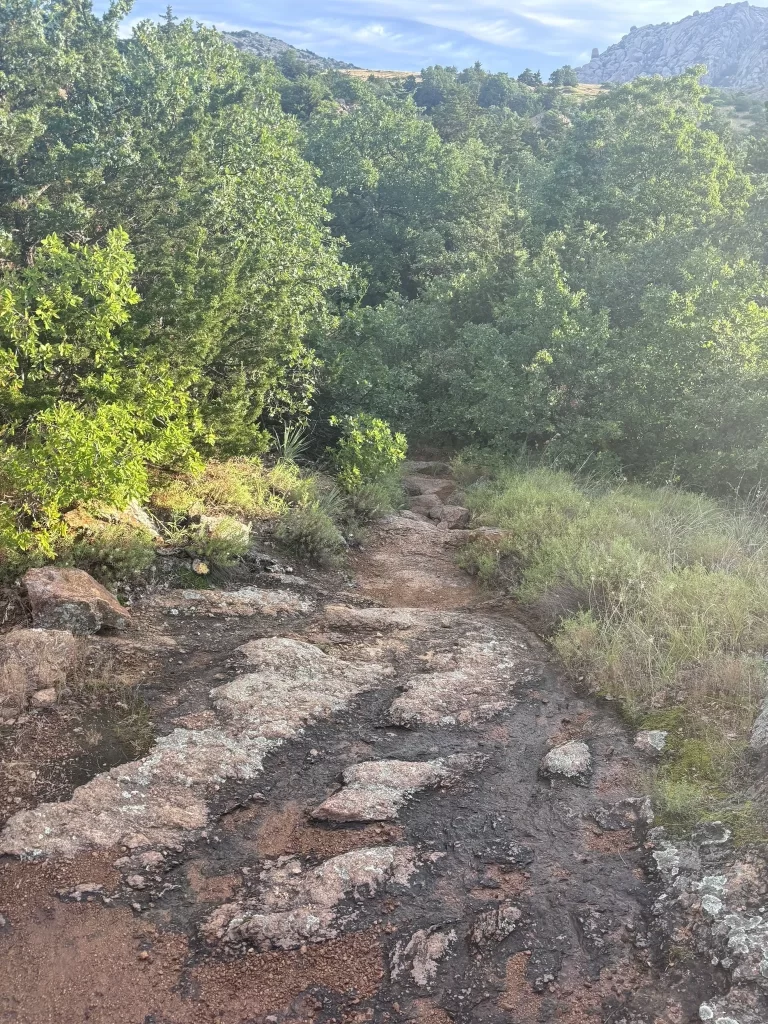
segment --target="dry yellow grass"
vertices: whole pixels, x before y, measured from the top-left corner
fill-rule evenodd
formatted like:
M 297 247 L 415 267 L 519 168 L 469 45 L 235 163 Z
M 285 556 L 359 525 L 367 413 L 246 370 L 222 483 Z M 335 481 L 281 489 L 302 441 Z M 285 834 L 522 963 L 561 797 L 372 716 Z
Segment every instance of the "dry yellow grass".
M 351 77 L 368 79 L 366 78 L 372 77 L 390 80 L 401 79 L 412 77 L 421 82 L 422 75 L 418 72 L 383 70 L 353 69 L 347 69 L 341 72 Z
M 580 83 L 579 85 L 574 87 L 574 91 L 578 94 L 589 98 L 593 98 L 599 94 L 602 90 L 602 86 L 598 84 L 594 84 Z

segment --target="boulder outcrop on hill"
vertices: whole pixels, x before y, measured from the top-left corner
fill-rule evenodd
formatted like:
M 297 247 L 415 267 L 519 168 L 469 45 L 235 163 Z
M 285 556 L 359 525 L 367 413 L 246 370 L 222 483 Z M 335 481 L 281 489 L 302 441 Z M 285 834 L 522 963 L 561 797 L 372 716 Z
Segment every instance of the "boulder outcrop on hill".
M 348 69 L 354 69 L 355 65 L 332 58 L 323 57 L 309 50 L 297 48 L 279 39 L 257 32 L 245 30 L 222 33 L 230 42 L 238 48 L 262 58 L 275 60 L 288 53 L 315 70 Z
M 744 90 L 768 89 L 768 7 L 753 6 L 748 1 L 717 7 L 705 13 L 697 12 L 678 22 L 633 28 L 626 36 L 578 70 L 580 82 L 597 84 L 628 82 L 639 76 L 675 76 L 696 65 L 707 65 L 708 73 L 704 79 L 705 83 L 717 87 Z

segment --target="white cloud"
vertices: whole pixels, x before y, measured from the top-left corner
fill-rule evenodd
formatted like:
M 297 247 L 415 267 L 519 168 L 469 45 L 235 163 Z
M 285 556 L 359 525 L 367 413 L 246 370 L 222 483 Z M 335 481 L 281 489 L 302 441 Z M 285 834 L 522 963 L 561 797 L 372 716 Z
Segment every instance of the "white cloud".
M 395 54 L 416 54 L 424 43 L 418 36 L 394 30 L 382 23 L 376 22 L 360 25 L 356 25 L 333 19 L 313 18 L 305 22 L 305 26 L 313 41 L 327 51 L 328 45 L 335 41 L 352 43 L 371 46 Z
M 144 19 L 140 17 L 135 17 L 122 22 L 119 27 L 118 34 L 121 38 L 130 38 L 134 27 Z
M 420 3 L 413 0 L 348 0 L 342 5 L 349 11 L 375 10 L 380 17 L 402 19 L 444 30 L 457 31 L 482 41 L 495 41 L 487 38 L 487 25 L 505 25 L 507 32 L 524 29 L 520 23 L 529 22 L 534 30 L 523 37 L 515 34 L 516 42 L 534 43 L 542 39 L 535 26 L 553 30 L 559 44 L 566 41 L 573 34 L 598 38 L 603 41 L 616 41 L 634 24 L 641 25 L 654 22 L 678 20 L 692 13 L 695 0 L 634 0 L 628 3 L 617 3 L 613 0 L 468 0 L 444 0 Z M 704 3 L 700 9 L 707 10 L 716 4 Z
M 297 45 L 366 66 L 419 68 L 431 62 L 471 63 L 479 59 L 489 67 L 513 70 L 541 58 L 542 71 L 565 63 L 584 64 L 593 46 L 604 48 L 617 40 L 633 26 L 677 20 L 690 14 L 697 3 L 705 11 L 716 5 L 702 0 L 470 0 L 236 0 L 174 0 L 174 14 L 195 19 L 222 29 L 253 28 Z M 157 17 L 166 0 L 136 0 L 131 19 L 122 27 L 125 33 L 143 16 Z M 96 9 L 103 9 L 108 0 L 96 0 Z

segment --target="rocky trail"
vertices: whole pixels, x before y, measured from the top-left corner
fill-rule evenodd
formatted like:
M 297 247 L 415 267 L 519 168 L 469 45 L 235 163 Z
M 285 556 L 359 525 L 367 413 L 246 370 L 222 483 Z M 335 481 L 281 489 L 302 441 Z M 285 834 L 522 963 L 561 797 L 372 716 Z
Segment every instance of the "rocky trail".
M 66 705 L 34 711 L 2 729 L 5 762 L 24 765 L 5 794 L 0 847 L 0 1020 L 22 1024 L 244 1024 L 404 1022 L 546 1024 L 684 1024 L 698 1019 L 753 1024 L 768 1020 L 764 982 L 768 975 L 765 863 L 757 853 L 735 855 L 723 830 L 715 826 L 676 846 L 652 825 L 645 755 L 609 704 L 578 695 L 537 638 L 454 565 L 454 547 L 471 535 L 451 481 L 432 463 L 411 466 L 411 511 L 383 520 L 368 548 L 353 555 L 350 576 L 259 571 L 239 590 L 155 591 L 134 604 L 129 629 L 89 639 L 87 656 L 120 667 L 123 681 L 140 682 L 156 735 L 137 753 L 111 726 L 108 712 L 95 722 Z M 90 756 L 72 751 L 72 732 L 95 731 L 99 739 Z

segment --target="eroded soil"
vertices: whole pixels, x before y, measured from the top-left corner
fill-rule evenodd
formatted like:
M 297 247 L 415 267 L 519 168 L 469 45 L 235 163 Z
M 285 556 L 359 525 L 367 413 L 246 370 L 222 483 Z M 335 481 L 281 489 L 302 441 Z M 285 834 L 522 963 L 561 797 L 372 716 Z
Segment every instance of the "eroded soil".
M 656 880 L 648 874 L 646 766 L 611 706 L 578 696 L 540 641 L 453 565 L 455 537 L 418 513 L 385 519 L 368 549 L 354 556 L 352 580 L 331 573 L 301 580 L 255 577 L 250 591 L 161 593 L 140 603 L 127 638 L 94 640 L 142 690 L 159 738 L 151 750 L 67 705 L 14 728 L 21 797 L 7 791 L 0 868 L 0 1021 L 28 1024 L 275 1024 L 294 1021 L 558 1024 L 683 1024 L 697 1020 L 699 1006 L 726 990 L 725 974 L 704 961 L 675 963 L 655 924 Z M 445 764 L 407 794 L 387 788 L 380 820 L 322 821 L 311 814 L 341 787 L 342 771 L 372 761 Z M 594 764 L 588 784 L 542 779 L 538 767 L 550 748 L 573 739 L 588 743 Z M 413 490 L 450 498 L 453 484 L 416 468 Z M 63 750 L 71 767 L 52 782 L 51 760 Z

